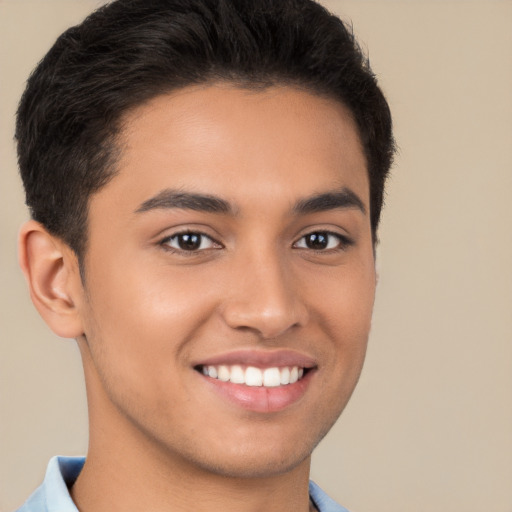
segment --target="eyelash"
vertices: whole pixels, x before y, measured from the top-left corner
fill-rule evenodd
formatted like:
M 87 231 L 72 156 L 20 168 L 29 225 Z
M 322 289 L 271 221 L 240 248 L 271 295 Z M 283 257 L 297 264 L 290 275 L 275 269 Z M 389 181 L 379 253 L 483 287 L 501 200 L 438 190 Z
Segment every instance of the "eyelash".
M 200 252 L 210 249 L 217 249 L 224 247 L 210 236 L 204 233 L 198 231 L 186 230 L 188 231 L 179 232 L 165 238 L 159 243 L 163 248 L 171 252 L 188 255 L 194 255 Z M 195 238 L 199 238 L 199 247 L 192 249 L 186 249 L 179 247 L 173 247 L 169 244 L 174 240 L 177 240 L 179 245 L 179 240 L 182 240 L 186 237 Z M 201 246 L 205 240 L 209 240 L 214 247 L 202 248 L 201 250 Z
M 210 236 L 204 233 L 197 231 L 189 230 L 172 234 L 166 237 L 158 243 L 166 250 L 172 252 L 191 256 L 210 249 L 220 249 L 224 246 Z M 297 249 L 301 249 L 313 251 L 316 253 L 328 253 L 345 250 L 349 247 L 354 244 L 353 240 L 345 236 L 335 232 L 323 230 L 317 230 L 306 234 L 300 237 L 292 246 Z M 305 241 L 307 237 L 312 237 L 317 241 L 327 239 L 327 247 L 315 249 L 311 247 L 307 247 L 307 241 L 303 247 L 297 246 L 301 241 Z M 169 244 L 174 240 L 179 244 L 185 237 L 191 237 L 190 243 L 198 246 L 194 248 L 185 249 L 181 247 L 173 247 Z M 213 247 L 200 248 L 205 240 L 209 240 Z M 333 238 L 337 239 L 337 243 L 335 247 L 329 247 L 330 242 L 329 238 Z
M 316 253 L 328 253 L 345 250 L 349 247 L 354 244 L 353 240 L 339 233 L 334 232 L 325 230 L 317 230 L 308 233 L 302 236 L 298 241 L 293 244 L 295 248 L 310 250 Z M 309 247 L 297 247 L 297 244 L 303 240 L 307 240 L 307 237 L 314 237 L 318 240 L 325 238 L 327 238 L 327 245 L 329 245 L 329 238 L 333 238 L 337 239 L 337 243 L 335 247 L 329 247 L 317 249 Z

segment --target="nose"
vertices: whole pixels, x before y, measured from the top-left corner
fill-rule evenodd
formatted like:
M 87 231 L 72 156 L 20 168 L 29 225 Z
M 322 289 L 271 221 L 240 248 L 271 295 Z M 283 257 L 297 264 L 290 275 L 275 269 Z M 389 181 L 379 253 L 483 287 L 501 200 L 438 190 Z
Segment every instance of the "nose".
M 304 326 L 308 320 L 308 311 L 306 305 L 298 292 L 300 288 L 298 280 L 289 266 L 276 255 L 272 254 L 264 255 L 260 252 L 257 256 L 243 259 L 236 264 L 232 271 L 230 286 L 222 308 L 222 315 L 227 325 L 234 329 L 255 331 L 262 339 L 274 339 L 295 327 Z

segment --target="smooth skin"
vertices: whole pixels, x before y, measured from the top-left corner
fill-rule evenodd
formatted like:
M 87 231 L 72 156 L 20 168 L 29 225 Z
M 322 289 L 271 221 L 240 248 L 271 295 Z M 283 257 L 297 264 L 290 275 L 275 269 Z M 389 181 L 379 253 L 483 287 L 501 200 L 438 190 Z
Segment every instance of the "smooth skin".
M 90 200 L 85 278 L 82 282 L 74 252 L 32 220 L 23 227 L 20 236 L 20 262 L 28 280 L 33 301 L 47 323 L 59 336 L 77 338 L 84 365 L 90 417 L 90 443 L 86 464 L 71 492 L 80 512 L 127 511 L 308 511 L 308 484 L 311 452 L 337 419 L 355 387 L 363 363 L 370 326 L 376 280 L 369 212 L 369 187 L 365 159 L 354 121 L 341 103 L 290 87 L 274 87 L 254 92 L 224 83 L 190 87 L 156 98 L 125 116 L 120 142 L 119 173 Z M 201 361 L 237 351 L 264 354 L 287 350 L 315 361 L 308 384 L 300 398 L 282 409 L 269 412 L 247 410 L 216 391 L 196 368 Z M 323 201 L 323 207 L 300 208 L 317 197 L 351 197 L 349 202 Z M 176 205 L 176 197 L 200 197 L 198 205 L 187 200 Z M 204 195 L 218 206 L 205 208 Z M 325 244 L 314 243 L 320 234 Z

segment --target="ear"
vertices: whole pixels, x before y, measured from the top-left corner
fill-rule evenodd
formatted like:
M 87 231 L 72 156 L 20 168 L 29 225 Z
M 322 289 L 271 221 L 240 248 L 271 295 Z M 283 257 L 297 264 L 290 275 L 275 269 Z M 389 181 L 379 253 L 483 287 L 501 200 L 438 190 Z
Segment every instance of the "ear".
M 40 223 L 31 220 L 24 224 L 20 230 L 18 247 L 19 255 L 19 263 L 27 281 L 32 301 L 41 316 L 52 330 L 59 336 L 66 338 L 75 338 L 84 333 L 78 307 L 84 294 L 76 255 L 64 242 L 50 234 Z

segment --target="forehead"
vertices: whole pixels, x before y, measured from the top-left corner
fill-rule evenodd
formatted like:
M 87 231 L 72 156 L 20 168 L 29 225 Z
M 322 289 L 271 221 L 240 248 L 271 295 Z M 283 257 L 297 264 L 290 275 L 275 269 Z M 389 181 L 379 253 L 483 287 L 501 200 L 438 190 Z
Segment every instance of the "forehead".
M 142 202 L 165 188 L 170 188 L 217 195 L 237 204 L 250 203 L 263 198 L 294 201 L 298 197 L 335 188 L 348 187 L 356 189 L 364 203 L 368 204 L 368 183 L 365 159 L 355 123 L 347 108 L 339 102 L 290 87 L 272 87 L 257 91 L 238 88 L 227 84 L 187 87 L 171 94 L 159 96 L 128 114 L 123 121 L 120 139 L 120 156 L 117 175 L 99 194 L 110 193 Z

